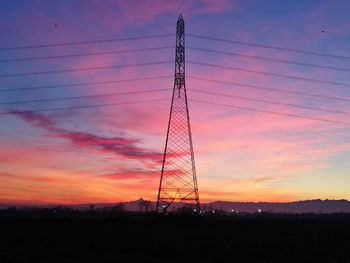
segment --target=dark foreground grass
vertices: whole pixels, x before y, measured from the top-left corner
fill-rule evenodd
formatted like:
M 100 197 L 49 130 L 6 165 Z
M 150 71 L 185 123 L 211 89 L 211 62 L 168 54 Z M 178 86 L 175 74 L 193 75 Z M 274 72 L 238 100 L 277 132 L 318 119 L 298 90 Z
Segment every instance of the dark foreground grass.
M 69 262 L 79 263 L 96 262 L 112 262 L 116 263 L 141 262 L 268 262 L 295 263 L 308 262 L 323 263 L 350 262 L 350 219 L 345 217 L 281 218 L 268 218 L 252 217 L 248 219 L 240 218 L 204 218 L 200 219 L 186 218 L 169 218 L 163 219 L 150 216 L 146 218 L 136 216 L 125 218 L 85 218 L 81 217 L 51 218 L 0 218 L 0 263 L 15 262 L 56 263 Z

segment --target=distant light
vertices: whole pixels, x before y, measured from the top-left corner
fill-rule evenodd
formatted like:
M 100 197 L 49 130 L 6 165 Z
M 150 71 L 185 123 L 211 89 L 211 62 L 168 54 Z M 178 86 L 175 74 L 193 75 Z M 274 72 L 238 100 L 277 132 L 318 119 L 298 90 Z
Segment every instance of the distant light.
M 261 213 L 263 211 L 260 209 L 258 209 L 258 213 Z
M 212 212 L 213 213 L 215 213 L 214 209 Z
M 231 212 L 234 212 L 234 209 L 232 209 Z
M 192 210 L 195 212 L 196 212 L 196 209 Z

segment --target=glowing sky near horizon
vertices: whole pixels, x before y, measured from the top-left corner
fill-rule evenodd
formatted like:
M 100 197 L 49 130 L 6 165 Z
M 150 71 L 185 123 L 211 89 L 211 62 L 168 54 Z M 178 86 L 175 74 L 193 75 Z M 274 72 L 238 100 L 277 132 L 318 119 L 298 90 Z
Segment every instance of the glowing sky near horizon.
M 173 63 L 148 66 L 7 77 L 3 75 L 18 73 L 174 60 L 174 48 L 166 48 L 149 51 L 16 62 L 0 62 L 0 112 L 17 109 L 25 112 L 0 116 L 0 203 L 57 203 L 116 202 L 141 198 L 154 200 L 157 193 L 173 83 Z M 177 17 L 181 11 L 185 20 L 186 34 L 192 34 L 338 55 L 350 57 L 350 3 L 346 1 L 242 1 L 217 0 L 179 1 L 116 1 L 12 1 L 0 0 L 0 48 L 162 34 L 173 34 L 173 36 L 153 39 L 29 49 L 0 50 L 0 60 L 33 57 L 174 46 Z M 189 101 L 191 123 L 200 196 L 202 201 L 226 200 L 239 201 L 288 201 L 304 199 L 350 199 L 350 126 L 346 125 L 198 103 Z M 350 99 L 350 79 L 349 72 L 267 61 L 200 51 L 187 48 L 186 53 L 187 60 L 343 83 L 348 85 L 335 85 L 208 67 L 186 63 L 186 85 L 189 98 L 283 113 L 299 115 L 350 123 L 350 102 L 209 82 L 192 78 L 199 77 L 283 90 L 318 94 Z M 321 65 L 350 69 L 350 60 L 282 51 L 186 37 L 186 46 Z M 9 105 L 4 102 L 145 90 L 167 89 L 159 92 L 75 100 Z M 153 77 L 168 76 L 161 79 L 92 85 L 10 91 L 1 90 L 39 86 Z M 200 93 L 195 90 L 227 94 L 340 111 L 347 113 L 334 113 Z M 158 102 L 119 105 L 77 110 L 32 111 L 38 109 L 146 100 L 166 99 Z

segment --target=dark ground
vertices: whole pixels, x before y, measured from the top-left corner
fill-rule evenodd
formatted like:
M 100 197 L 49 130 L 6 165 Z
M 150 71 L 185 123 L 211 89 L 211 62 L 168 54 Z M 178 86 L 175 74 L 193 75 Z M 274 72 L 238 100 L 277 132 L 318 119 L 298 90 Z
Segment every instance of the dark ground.
M 0 216 L 0 262 L 33 262 L 37 263 L 64 262 L 112 262 L 116 263 L 139 262 L 280 262 L 285 263 L 320 262 L 350 262 L 350 216 L 341 215 L 327 216 L 274 216 L 210 217 L 198 219 L 190 218 L 157 218 L 152 215 L 137 215 L 117 216 L 47 216 L 39 218 L 35 216 Z

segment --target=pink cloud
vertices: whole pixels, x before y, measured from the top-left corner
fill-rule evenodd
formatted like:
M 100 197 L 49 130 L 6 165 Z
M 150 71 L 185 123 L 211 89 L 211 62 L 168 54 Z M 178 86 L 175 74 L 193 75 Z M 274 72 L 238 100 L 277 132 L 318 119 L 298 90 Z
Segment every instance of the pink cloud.
M 60 180 L 56 178 L 43 177 L 31 176 L 27 175 L 25 176 L 21 176 L 14 174 L 0 172 L 0 178 L 5 179 L 17 180 L 21 180 L 40 183 L 56 183 Z
M 41 113 L 27 112 L 14 112 L 13 114 L 32 124 L 37 127 L 45 129 L 50 132 L 50 136 L 68 139 L 75 145 L 81 147 L 94 147 L 99 149 L 103 152 L 110 153 L 114 153 L 127 159 L 133 159 L 149 161 L 160 163 L 163 155 L 161 152 L 157 152 L 136 146 L 139 141 L 140 140 L 121 137 L 116 137 L 108 138 L 95 135 L 88 133 L 70 131 L 56 127 L 54 122 L 48 117 Z
M 160 176 L 160 171 L 145 170 L 141 169 L 140 170 L 136 170 L 132 169 L 134 170 L 122 170 L 115 173 L 109 174 L 96 175 L 100 178 L 103 178 L 111 180 L 133 180 L 146 179 L 157 178 L 157 180 Z
M 121 7 L 122 13 L 127 19 L 129 21 L 143 23 L 153 20 L 156 17 L 162 14 L 171 13 L 179 14 L 181 12 L 186 15 L 202 14 L 215 13 L 226 12 L 233 9 L 235 6 L 234 2 L 229 0 L 221 0 L 215 1 L 211 0 L 189 1 L 167 1 L 157 0 L 147 1 L 147 4 L 145 4 L 145 0 L 139 0 L 135 1 L 120 1 L 116 3 Z

